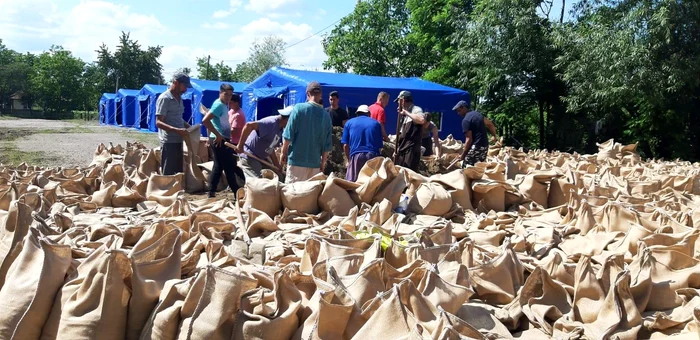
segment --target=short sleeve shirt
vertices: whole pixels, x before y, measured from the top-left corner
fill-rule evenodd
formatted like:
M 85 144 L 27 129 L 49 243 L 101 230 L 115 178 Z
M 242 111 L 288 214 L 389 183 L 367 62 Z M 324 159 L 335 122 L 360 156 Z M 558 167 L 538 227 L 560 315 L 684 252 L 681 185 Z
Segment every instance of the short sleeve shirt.
M 488 142 L 486 134 L 487 133 L 484 121 L 483 115 L 477 111 L 469 111 L 465 116 L 462 121 L 462 129 L 465 134 L 469 131 L 472 131 L 472 145 L 476 147 L 488 147 Z
M 331 118 L 332 124 L 332 126 L 337 127 L 342 127 L 343 125 L 343 121 L 349 119 L 349 115 L 348 114 L 345 110 L 340 107 L 336 108 L 335 110 L 330 107 L 328 107 L 324 110 L 329 113 Z
M 242 131 L 246 123 L 245 116 L 243 110 L 239 108 L 239 109 L 234 111 L 233 109 L 229 110 L 228 115 L 231 128 L 231 143 L 238 144 L 241 136 Z
M 156 102 L 156 116 L 163 116 L 165 123 L 175 128 L 185 128 L 185 122 L 183 117 L 184 111 L 184 106 L 183 101 L 175 98 L 169 90 L 165 90 L 158 98 Z M 178 143 L 184 141 L 180 135 L 173 133 L 169 133 L 163 129 L 159 129 L 158 131 L 160 143 Z
M 380 103 L 376 103 L 369 106 L 370 116 L 373 119 L 377 121 L 382 124 L 386 124 L 386 115 L 385 110 L 381 105 Z
M 225 137 L 229 137 L 231 134 L 231 127 L 229 121 L 227 106 L 218 99 L 217 98 L 212 105 L 209 111 L 214 117 L 214 119 L 212 119 L 212 123 L 218 132 Z M 214 133 L 210 133 L 211 139 L 216 137 Z
M 262 159 L 266 159 L 282 141 L 282 131 L 280 125 L 281 118 L 278 114 L 274 116 L 269 116 L 257 121 L 257 130 L 254 130 L 248 137 L 245 143 L 244 150 Z M 243 157 L 247 157 L 244 154 Z

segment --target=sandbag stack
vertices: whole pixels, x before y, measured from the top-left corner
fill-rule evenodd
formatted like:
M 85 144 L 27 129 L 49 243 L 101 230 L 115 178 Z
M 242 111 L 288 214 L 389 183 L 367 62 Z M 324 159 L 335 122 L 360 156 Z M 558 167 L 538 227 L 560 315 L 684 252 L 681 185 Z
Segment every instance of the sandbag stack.
M 188 142 L 189 172 L 167 177 L 158 173 L 160 153 L 137 144 L 99 146 L 89 167 L 71 169 L 0 165 L 0 300 L 6 303 L 0 318 L 0 339 L 376 339 L 541 339 L 648 339 L 678 334 L 697 336 L 700 329 L 700 263 L 697 246 L 700 235 L 699 165 L 686 162 L 641 161 L 633 146 L 622 146 L 611 141 L 600 145 L 601 153 L 589 155 L 493 148 L 487 162 L 429 177 L 394 165 L 389 158 L 375 158 L 366 164 L 355 183 L 323 173 L 305 182 L 284 185 L 273 172 L 265 171 L 260 179 L 249 179 L 234 201 L 210 199 L 190 200 L 186 190 L 205 185 L 194 168 L 199 150 Z M 403 199 L 409 200 L 407 211 L 395 212 Z

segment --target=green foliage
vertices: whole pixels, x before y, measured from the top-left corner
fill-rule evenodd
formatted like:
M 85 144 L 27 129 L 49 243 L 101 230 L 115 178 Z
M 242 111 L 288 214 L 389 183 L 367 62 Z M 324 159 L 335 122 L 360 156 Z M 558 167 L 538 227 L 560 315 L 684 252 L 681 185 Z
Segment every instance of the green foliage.
M 97 51 L 98 55 L 97 65 L 106 76 L 104 82 L 97 86 L 101 92 L 116 92 L 117 88 L 139 89 L 146 84 L 164 84 L 165 80 L 162 75 L 162 66 L 158 60 L 162 53 L 162 46 L 148 47 L 143 50 L 138 42 L 131 39 L 129 33 L 122 32 L 119 44 L 114 52 L 110 52 L 106 45 L 102 44 Z
M 267 36 L 261 40 L 256 40 L 251 47 L 249 51 L 249 55 L 245 62 L 238 64 L 232 77 L 237 81 L 249 83 L 257 78 L 269 69 L 276 66 L 287 66 L 287 62 L 284 53 L 286 45 L 281 38 L 274 36 Z
M 36 94 L 39 104 L 48 112 L 64 112 L 80 106 L 81 100 L 82 77 L 85 65 L 83 61 L 73 56 L 71 52 L 66 50 L 59 46 L 52 46 L 50 50 L 39 55 L 34 68 L 35 72 L 30 80 L 31 87 Z

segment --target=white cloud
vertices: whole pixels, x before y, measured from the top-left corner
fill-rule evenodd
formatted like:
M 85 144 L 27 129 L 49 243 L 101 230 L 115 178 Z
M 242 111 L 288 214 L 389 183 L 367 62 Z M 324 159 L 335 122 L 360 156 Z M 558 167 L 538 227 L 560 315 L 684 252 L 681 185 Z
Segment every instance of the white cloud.
M 109 47 L 113 49 L 117 44 L 122 31 L 129 32 L 132 39 L 138 40 L 141 46 L 155 45 L 152 38 L 164 31 L 164 27 L 155 16 L 142 14 L 133 12 L 129 6 L 116 4 L 104 1 L 82 1 L 74 7 L 66 11 L 61 11 L 53 1 L 47 0 L 6 0 L 0 6 L 0 12 L 14 14 L 0 16 L 0 30 L 7 45 L 18 50 L 47 50 L 51 44 L 61 45 L 83 60 L 91 61 L 96 58 L 96 50 L 103 42 Z M 38 48 L 34 45 L 44 45 Z
M 291 9 L 297 2 L 297 0 L 248 0 L 248 3 L 245 7 L 246 10 L 252 11 L 261 14 L 269 15 L 272 14 L 280 14 L 284 13 L 287 9 Z
M 229 24 L 222 22 L 217 22 L 213 23 L 207 22 L 203 24 L 202 23 L 202 28 L 209 29 L 226 29 L 230 27 Z
M 220 19 L 225 18 L 232 14 L 232 12 L 231 11 L 223 10 L 217 10 L 217 11 L 213 13 L 212 17 L 216 19 Z

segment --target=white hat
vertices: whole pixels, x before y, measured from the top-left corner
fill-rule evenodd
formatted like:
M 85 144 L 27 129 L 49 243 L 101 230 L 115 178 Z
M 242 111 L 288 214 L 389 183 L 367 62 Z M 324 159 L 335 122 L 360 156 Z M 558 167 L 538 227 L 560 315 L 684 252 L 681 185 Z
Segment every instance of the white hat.
M 357 108 L 356 112 L 370 113 L 369 108 L 367 105 L 366 105 L 361 105 Z
M 291 115 L 293 108 L 293 106 L 288 106 L 283 109 L 279 109 L 278 111 L 280 115 L 284 117 L 288 117 Z

